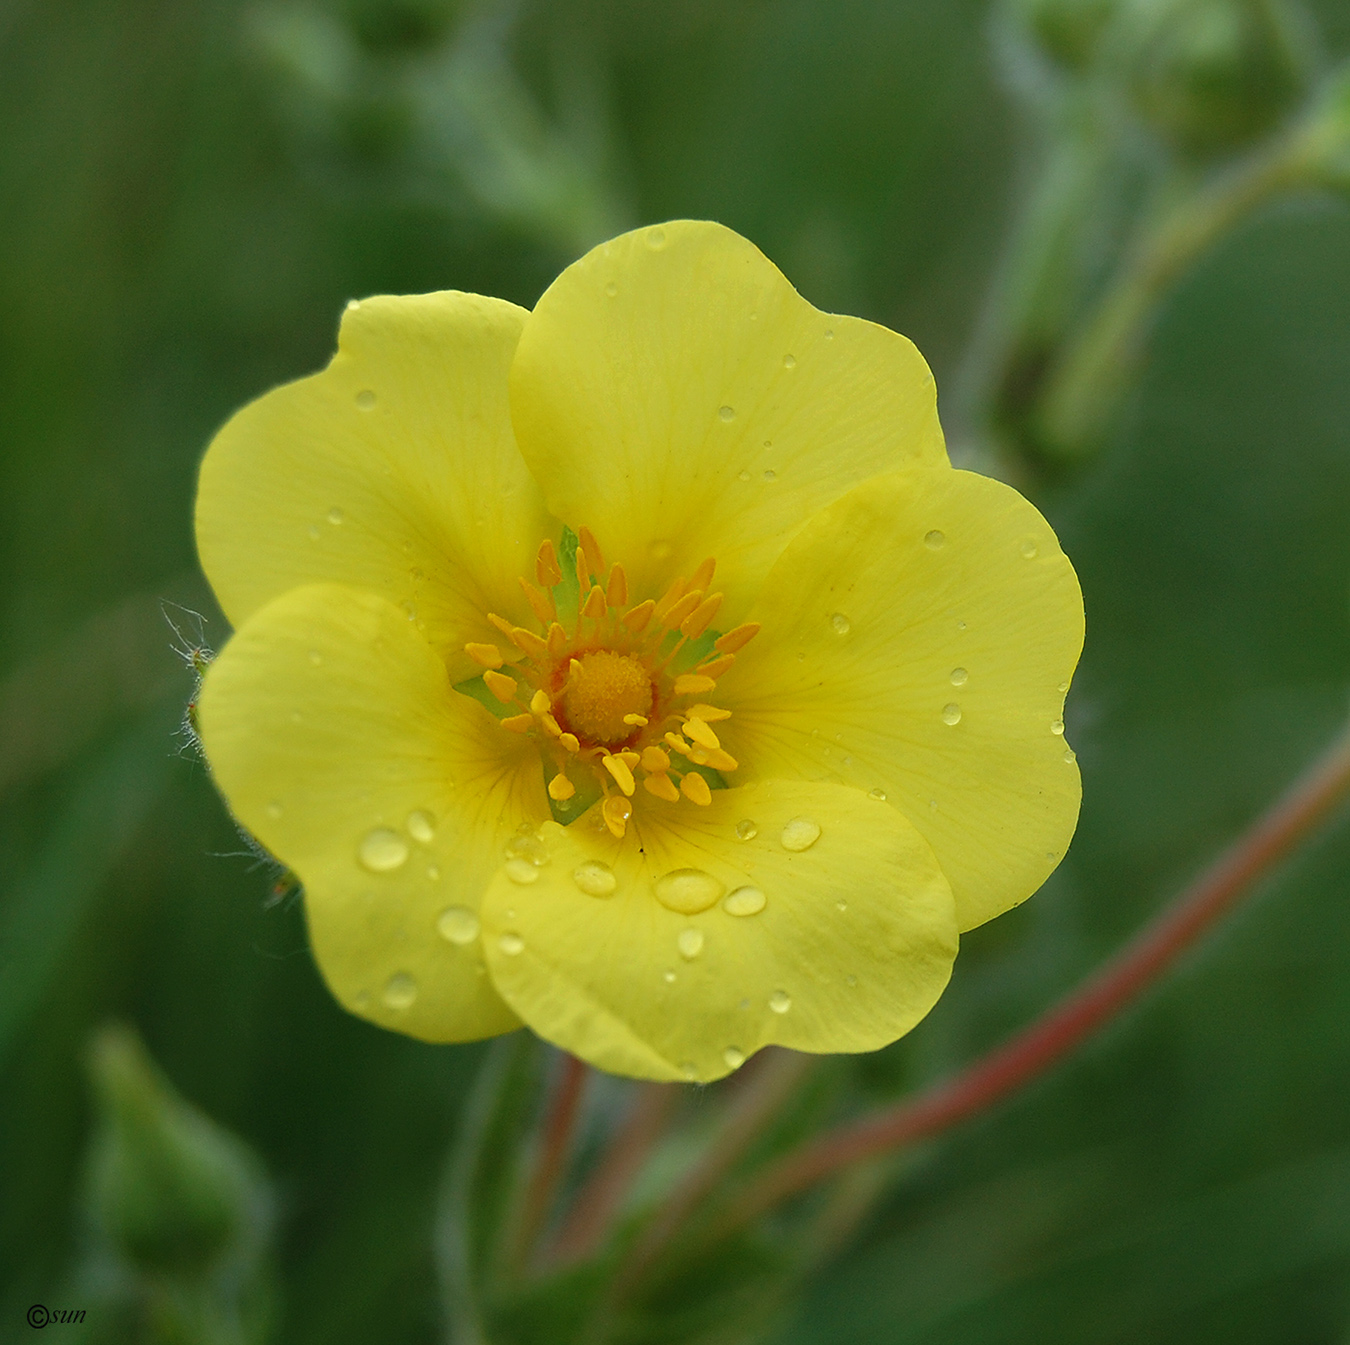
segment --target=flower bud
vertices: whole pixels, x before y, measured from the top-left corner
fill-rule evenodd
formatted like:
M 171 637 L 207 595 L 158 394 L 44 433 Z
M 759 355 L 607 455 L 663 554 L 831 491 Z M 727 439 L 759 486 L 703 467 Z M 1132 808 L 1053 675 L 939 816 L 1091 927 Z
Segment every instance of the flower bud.
M 1307 32 L 1301 14 L 1284 0 L 1137 0 L 1135 11 L 1121 27 L 1128 93 L 1139 116 L 1159 135 L 1182 154 L 1202 158 L 1235 150 L 1269 132 L 1291 109 L 1307 90 L 1311 62 Z
M 176 1094 L 151 1061 L 134 1032 L 124 1027 L 109 1027 L 97 1034 L 89 1057 L 99 1116 L 90 1172 L 90 1204 L 95 1227 L 118 1258 L 140 1274 L 181 1278 L 205 1275 L 231 1261 L 249 1259 L 263 1244 L 270 1219 L 270 1201 L 261 1167 L 249 1149 Z
M 1016 0 L 1020 19 L 1050 62 L 1068 71 L 1079 72 L 1086 70 L 1092 62 L 1099 40 L 1120 7 L 1120 0 Z

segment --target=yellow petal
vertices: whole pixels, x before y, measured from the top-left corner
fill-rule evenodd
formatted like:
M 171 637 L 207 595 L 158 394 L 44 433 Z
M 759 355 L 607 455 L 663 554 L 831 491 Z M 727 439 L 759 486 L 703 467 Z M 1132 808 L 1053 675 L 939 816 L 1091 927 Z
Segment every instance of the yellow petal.
M 514 444 L 507 404 L 506 375 L 525 313 L 509 303 L 451 291 L 421 296 L 372 298 L 349 306 L 341 325 L 338 353 L 323 372 L 273 390 L 238 412 L 216 436 L 202 464 L 196 514 L 198 545 L 204 568 L 227 616 L 236 627 L 273 597 L 304 582 L 336 581 L 377 591 L 401 608 L 451 664 L 456 681 L 477 671 L 462 651 L 466 641 L 492 641 L 495 633 L 482 620 L 487 609 L 525 619 L 530 613 L 516 578 L 532 571 L 540 536 L 551 530 L 539 494 Z
M 898 812 L 840 785 L 774 781 L 716 793 L 707 809 L 643 800 L 621 841 L 582 821 L 550 835 L 551 858 L 529 885 L 517 884 L 505 870 L 493 880 L 483 905 L 485 947 L 493 980 L 508 1003 L 540 1035 L 607 1071 L 647 1078 L 711 1080 L 726 1074 L 763 1045 L 774 1043 L 813 1053 L 873 1050 L 905 1033 L 928 1012 L 947 982 L 957 943 L 950 890 L 925 842 Z M 796 833 L 806 822 L 819 829 L 814 843 L 803 849 L 784 846 Z
M 374 595 L 332 584 L 294 589 L 250 617 L 208 670 L 199 706 L 201 732 L 214 777 L 239 821 L 301 878 L 313 950 L 329 986 L 346 1008 L 372 1021 L 430 1041 L 467 1040 L 509 1031 L 518 1021 L 498 997 L 484 971 L 481 939 L 475 935 L 481 897 L 519 821 L 549 816 L 535 745 L 503 731 L 482 706 L 450 689 L 443 662 L 394 606 Z
M 812 520 L 775 566 L 754 615 L 764 628 L 718 687 L 719 698 L 735 712 L 733 744 L 744 778 L 779 777 L 836 780 L 883 793 L 929 841 L 953 889 L 962 930 L 978 925 L 1031 896 L 1062 858 L 1076 824 L 1080 798 L 1079 771 L 1062 735 L 1062 706 L 1083 639 L 1083 603 L 1075 574 L 1045 519 L 1015 491 L 992 479 L 962 471 L 914 470 L 875 478 Z
M 715 556 L 726 593 L 724 620 L 733 625 L 784 545 L 808 516 L 869 476 L 913 463 L 946 464 L 931 373 L 909 340 L 873 323 L 814 310 L 752 244 L 717 223 L 678 221 L 621 236 L 592 250 L 555 280 L 526 321 L 511 372 L 511 410 L 521 450 L 559 518 L 592 526 L 601 546 L 626 566 L 631 594 L 660 594 L 674 571 L 688 575 L 705 556 Z

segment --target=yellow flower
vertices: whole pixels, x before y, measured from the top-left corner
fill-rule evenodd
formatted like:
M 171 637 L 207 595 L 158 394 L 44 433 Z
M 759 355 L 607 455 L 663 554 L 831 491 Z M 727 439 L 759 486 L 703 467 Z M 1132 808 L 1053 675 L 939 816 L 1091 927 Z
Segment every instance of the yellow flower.
M 328 369 L 262 396 L 221 429 L 202 466 L 196 525 L 203 564 L 236 634 L 206 675 L 199 727 L 216 780 L 240 821 L 301 877 L 315 955 L 336 997 L 355 1014 L 430 1041 L 464 1041 L 527 1026 L 600 1068 L 650 1079 L 716 1079 L 771 1042 L 809 1052 L 868 1051 L 894 1040 L 927 1014 L 948 980 L 959 934 L 1026 899 L 1060 860 L 1076 822 L 1080 782 L 1059 716 L 1083 635 L 1079 586 L 1047 523 L 1011 488 L 948 465 L 928 367 L 908 340 L 874 324 L 815 311 L 750 243 L 716 224 L 680 221 L 613 239 L 568 268 L 533 309 L 457 292 L 352 303 Z

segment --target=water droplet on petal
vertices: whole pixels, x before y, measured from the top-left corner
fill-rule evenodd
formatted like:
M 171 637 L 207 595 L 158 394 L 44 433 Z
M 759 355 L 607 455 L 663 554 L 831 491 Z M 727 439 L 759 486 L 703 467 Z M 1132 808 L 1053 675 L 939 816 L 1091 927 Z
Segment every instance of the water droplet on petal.
M 266 806 L 266 811 L 268 818 L 277 819 L 281 817 L 283 812 L 282 805 L 276 800 L 269 802 Z
M 1063 719 L 1057 719 L 1052 722 L 1050 727 L 1053 735 L 1063 735 L 1065 728 Z
M 782 846 L 790 852 L 803 852 L 814 845 L 820 837 L 821 829 L 818 823 L 808 817 L 798 817 L 791 820 L 784 826 L 780 838 Z
M 962 712 L 960 706 L 954 702 L 946 704 L 941 713 L 942 722 L 950 726 L 958 725 L 962 718 Z
M 389 828 L 380 827 L 370 830 L 358 846 L 358 858 L 361 865 L 371 872 L 389 872 L 402 866 L 408 858 L 409 850 L 407 843 L 399 833 Z
M 846 976 L 846 984 L 850 987 L 855 987 L 857 984 L 857 979 L 856 975 L 850 974 Z
M 368 389 L 364 389 L 356 393 L 355 401 L 358 408 L 364 411 L 368 411 L 374 408 L 377 402 L 377 394 L 372 390 Z
M 967 623 L 963 620 L 958 620 L 956 623 L 956 627 L 958 631 L 965 631 L 967 628 Z
M 616 296 L 618 292 L 618 287 L 616 283 L 612 281 L 606 284 L 605 289 L 606 294 L 611 298 Z
M 663 974 L 663 980 L 668 984 L 672 984 L 677 980 L 676 973 L 672 970 L 667 969 Z
M 847 901 L 843 899 L 840 899 L 835 902 L 837 910 L 842 913 L 847 911 Z
M 1038 553 L 1038 549 L 1037 545 L 1033 540 L 1027 539 L 1021 543 L 1019 549 L 1022 556 L 1028 559 L 1032 559 L 1036 557 Z
M 441 869 L 436 865 L 432 864 L 427 867 L 426 873 L 428 878 L 432 881 L 438 881 L 441 876 Z
M 876 801 L 882 802 L 886 801 L 887 797 L 886 790 L 879 788 L 873 788 L 869 793 L 869 798 Z
M 584 893 L 593 897 L 608 897 L 617 890 L 617 877 L 608 865 L 600 861 L 586 861 L 577 867 L 573 873 L 574 884 Z
M 693 928 L 687 928 L 679 933 L 676 941 L 678 950 L 681 956 L 688 960 L 699 957 L 704 945 L 704 936 L 701 930 Z
M 764 481 L 769 482 L 774 482 L 777 478 L 777 473 L 772 469 L 768 469 L 764 471 L 763 476 Z
M 835 332 L 831 329 L 827 329 L 824 333 L 824 339 L 829 340 L 834 339 Z
M 436 929 L 442 937 L 453 944 L 462 946 L 471 943 L 478 937 L 480 930 L 480 922 L 478 916 L 472 911 L 463 907 L 450 907 L 443 911 L 437 921 Z
M 953 669 L 950 675 L 950 680 L 952 685 L 958 687 L 965 685 L 968 680 L 968 671 L 962 667 L 958 667 Z
M 778 990 L 773 993 L 768 1001 L 770 1009 L 777 1014 L 785 1014 L 790 1010 L 792 1003 L 790 995 L 786 991 Z
M 723 1060 L 730 1069 L 737 1069 L 744 1064 L 746 1058 L 743 1052 L 735 1046 L 728 1046 L 723 1052 Z
M 539 877 L 539 868 L 527 860 L 515 858 L 507 861 L 504 866 L 504 870 L 509 880 L 518 885 L 529 885 L 537 881 Z
M 659 251 L 665 247 L 667 240 L 664 229 L 657 227 L 649 230 L 644 237 L 649 248 L 655 251 Z
M 1064 755 L 1065 762 L 1070 764 L 1076 761 L 1076 754 L 1074 750 L 1070 748 L 1066 748 Z
M 738 473 L 738 479 L 742 482 L 749 482 L 751 479 L 751 473 L 747 470 L 743 470 Z
M 344 512 L 340 507 L 334 506 L 328 510 L 326 517 L 330 524 L 335 526 L 343 523 L 345 516 Z
M 746 885 L 737 888 L 726 896 L 722 903 L 722 907 L 728 914 L 741 917 L 755 915 L 766 907 L 766 897 L 762 890 L 754 886 Z
M 386 1006 L 399 1012 L 408 1009 L 416 1001 L 418 990 L 415 980 L 407 973 L 399 973 L 392 976 L 385 985 L 382 997 Z
M 713 876 L 701 870 L 692 868 L 683 868 L 669 872 L 656 880 L 655 891 L 658 900 L 667 908 L 682 914 L 695 914 L 709 908 L 719 900 L 725 891 L 725 885 Z
M 844 614 L 840 612 L 835 612 L 830 619 L 831 626 L 835 633 L 842 636 L 848 633 L 851 629 L 851 623 L 848 617 Z
M 500 951 L 507 956 L 516 956 L 524 950 L 525 943 L 521 935 L 511 932 L 501 934 L 497 941 Z
M 696 1080 L 698 1071 L 694 1064 L 687 1062 L 679 1066 L 681 1075 L 688 1081 L 692 1081 Z
M 742 841 L 754 839 L 758 834 L 758 826 L 752 819 L 743 819 L 735 826 L 735 836 Z
M 407 830 L 414 840 L 422 844 L 428 844 L 434 839 L 435 829 L 435 817 L 428 811 L 420 808 L 409 815 L 406 825 Z
M 318 666 L 323 663 L 323 655 L 318 649 L 311 649 L 308 653 L 308 659 L 311 665 Z
M 795 368 L 797 364 L 795 356 L 789 353 L 784 355 L 783 362 L 784 368 L 790 370 Z
M 940 549 L 944 544 L 946 539 L 944 534 L 941 530 L 935 529 L 926 533 L 924 537 L 924 542 L 927 547 L 933 550 Z
M 318 540 L 321 534 L 320 529 L 314 525 L 310 525 L 307 530 L 309 537 L 313 540 Z
M 728 405 L 724 405 L 719 408 L 718 414 L 720 419 L 724 422 L 731 422 L 735 417 L 735 412 L 734 408 Z
M 1057 691 L 1061 694 L 1067 693 L 1070 684 L 1066 681 L 1060 682 L 1057 687 Z

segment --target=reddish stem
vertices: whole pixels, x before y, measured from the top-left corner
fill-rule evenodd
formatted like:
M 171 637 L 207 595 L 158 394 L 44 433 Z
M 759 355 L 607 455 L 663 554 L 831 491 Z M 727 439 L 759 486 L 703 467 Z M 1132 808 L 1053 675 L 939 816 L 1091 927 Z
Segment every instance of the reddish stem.
M 1296 783 L 1168 907 L 1103 966 L 1020 1033 L 953 1076 L 908 1100 L 828 1132 L 775 1162 L 740 1193 L 717 1233 L 724 1234 L 750 1221 L 779 1202 L 849 1166 L 937 1134 L 982 1111 L 1054 1066 L 1084 1039 L 1126 1007 L 1321 822 L 1350 789 L 1350 734 L 1344 734 L 1302 775 Z
M 548 1104 L 537 1159 L 522 1201 L 516 1239 L 517 1263 L 524 1264 L 528 1261 L 551 1208 L 559 1181 L 563 1173 L 588 1075 L 588 1067 L 574 1056 L 563 1052 Z
M 553 1265 L 566 1265 L 586 1258 L 597 1249 L 646 1160 L 661 1137 L 682 1091 L 677 1085 L 652 1083 L 642 1085 L 619 1131 L 591 1177 L 580 1190 L 553 1243 L 548 1258 Z

